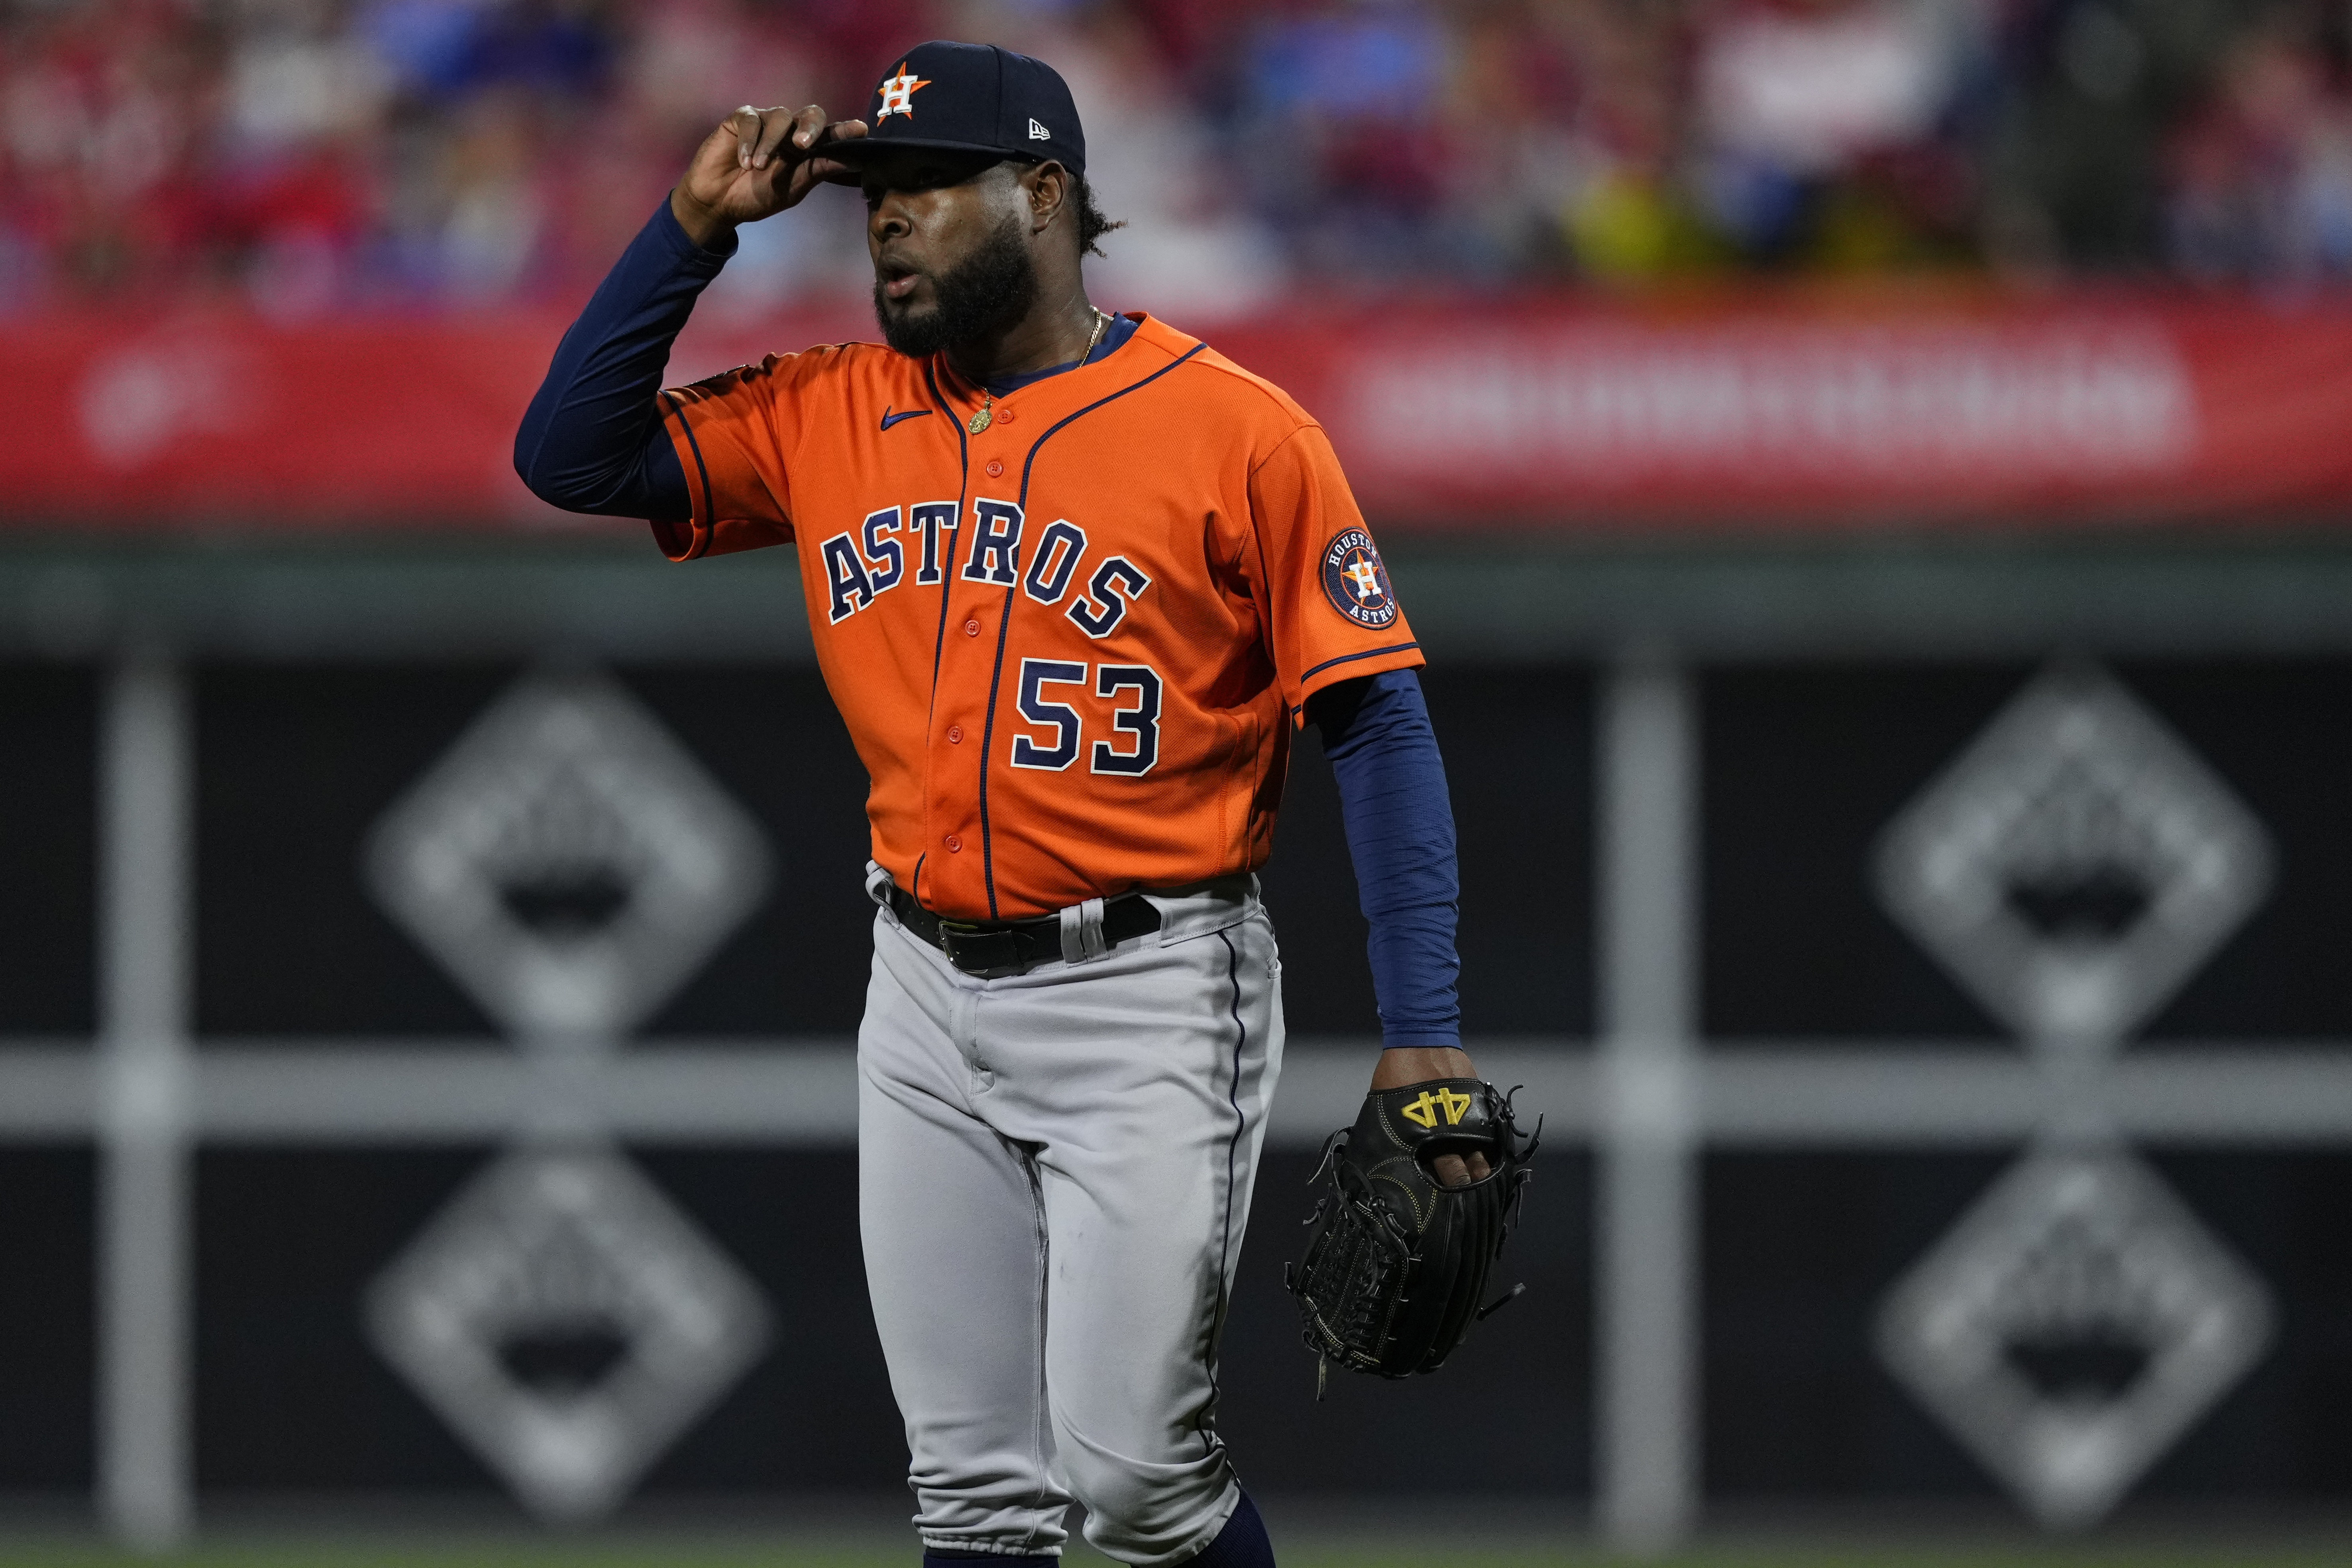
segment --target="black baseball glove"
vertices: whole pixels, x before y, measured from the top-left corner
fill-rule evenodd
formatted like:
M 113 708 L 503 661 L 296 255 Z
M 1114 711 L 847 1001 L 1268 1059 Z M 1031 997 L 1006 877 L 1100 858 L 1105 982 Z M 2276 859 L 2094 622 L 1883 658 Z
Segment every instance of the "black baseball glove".
M 1311 1184 L 1320 1188 L 1303 1256 L 1285 1270 L 1286 1284 L 1298 1299 L 1307 1345 L 1323 1360 L 1394 1379 L 1438 1369 L 1475 1319 L 1482 1319 L 1525 1289 L 1520 1286 L 1481 1309 L 1490 1273 L 1518 1213 L 1538 1139 L 1516 1131 L 1511 1098 L 1480 1079 L 1451 1078 L 1370 1093 L 1354 1126 L 1332 1133 Z M 1464 1186 L 1445 1187 L 1428 1167 L 1435 1155 L 1484 1153 L 1490 1173 Z

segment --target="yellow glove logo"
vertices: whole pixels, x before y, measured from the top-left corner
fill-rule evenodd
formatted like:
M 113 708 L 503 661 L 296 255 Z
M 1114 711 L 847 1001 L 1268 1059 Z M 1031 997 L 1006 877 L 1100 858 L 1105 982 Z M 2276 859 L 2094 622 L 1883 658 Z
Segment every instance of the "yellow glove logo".
M 1401 1107 L 1401 1114 L 1421 1127 L 1434 1130 L 1441 1110 L 1448 1125 L 1459 1125 L 1472 1102 L 1471 1097 L 1465 1093 L 1441 1089 L 1434 1091 L 1424 1090 L 1416 1100 Z

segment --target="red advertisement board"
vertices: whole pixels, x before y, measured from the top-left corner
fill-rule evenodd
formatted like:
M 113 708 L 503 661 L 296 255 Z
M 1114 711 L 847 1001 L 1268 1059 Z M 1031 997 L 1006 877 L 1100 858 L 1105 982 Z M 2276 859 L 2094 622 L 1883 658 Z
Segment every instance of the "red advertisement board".
M 1983 296 L 1824 300 L 1747 299 L 1620 303 L 1541 300 L 1293 310 L 1205 329 L 1215 347 L 1286 388 L 1330 430 L 1369 513 L 1381 521 L 1495 530 L 1840 528 L 1942 522 L 2063 527 L 2330 518 L 2352 512 L 2352 300 L 2271 304 L 2241 299 Z M 363 321 L 294 327 L 226 314 L 136 321 L 86 318 L 15 321 L 0 338 L 0 520 L 17 525 L 550 526 L 562 519 L 524 492 L 510 469 L 511 433 L 565 322 L 552 316 Z M 675 380 L 767 353 L 872 331 L 859 306 L 850 301 L 747 324 L 696 323 L 677 350 Z

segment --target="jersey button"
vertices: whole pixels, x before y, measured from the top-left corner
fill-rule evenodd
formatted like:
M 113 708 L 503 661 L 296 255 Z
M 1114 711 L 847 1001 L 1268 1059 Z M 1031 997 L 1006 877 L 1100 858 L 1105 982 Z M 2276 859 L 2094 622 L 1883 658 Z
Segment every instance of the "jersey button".
M 963 735 L 962 728 L 959 725 L 951 725 L 946 732 L 946 738 L 950 744 L 960 744 Z
M 981 631 L 981 625 L 976 618 L 967 620 L 963 628 L 968 637 L 977 637 Z
M 950 853 L 959 853 L 963 844 L 958 835 L 950 833 L 945 837 L 943 841 L 946 847 Z
M 1010 407 L 999 405 L 995 416 L 997 422 L 1008 425 L 1015 422 L 1017 417 L 1015 411 Z
M 986 472 L 992 477 L 1001 477 L 1003 470 L 1003 465 L 1001 460 L 992 459 L 986 465 Z

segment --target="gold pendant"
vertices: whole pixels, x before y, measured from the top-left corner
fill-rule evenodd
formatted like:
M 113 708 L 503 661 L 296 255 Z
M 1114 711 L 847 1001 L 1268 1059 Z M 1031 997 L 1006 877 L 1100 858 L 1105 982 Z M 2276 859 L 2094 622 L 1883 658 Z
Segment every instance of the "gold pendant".
M 992 422 L 992 404 L 984 404 L 982 409 L 975 413 L 968 422 L 968 431 L 975 436 L 986 430 Z

